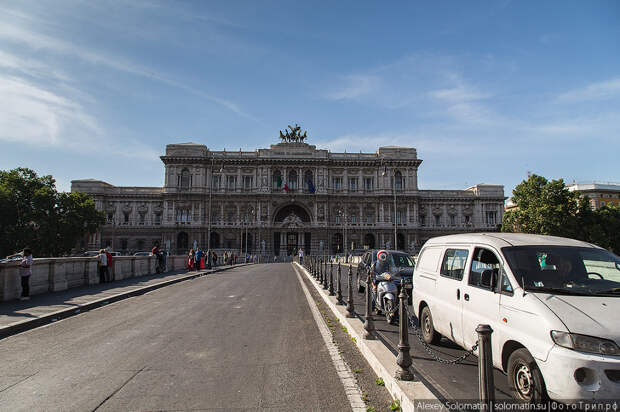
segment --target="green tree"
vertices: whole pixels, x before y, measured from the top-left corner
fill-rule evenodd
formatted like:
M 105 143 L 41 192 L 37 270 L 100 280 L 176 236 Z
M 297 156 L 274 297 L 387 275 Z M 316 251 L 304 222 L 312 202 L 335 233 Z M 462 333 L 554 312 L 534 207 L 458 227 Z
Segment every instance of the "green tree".
M 38 176 L 35 171 L 25 168 L 18 168 L 8 171 L 0 171 L 0 231 L 3 235 L 0 239 L 0 256 L 11 254 L 28 245 L 38 257 L 57 256 L 68 253 L 86 234 L 95 232 L 104 221 L 103 213 L 97 211 L 93 199 L 88 195 L 81 193 L 58 193 L 52 176 Z
M 579 193 L 568 191 L 562 179 L 549 181 L 542 176 L 533 175 L 514 188 L 512 200 L 517 207 L 505 213 L 502 225 L 502 232 L 518 232 L 559 236 L 572 237 L 576 236 L 579 228 L 578 215 L 585 203 L 580 201 Z
M 589 198 L 568 190 L 562 179 L 549 181 L 541 176 L 533 175 L 514 188 L 512 199 L 516 206 L 513 210 L 507 211 L 504 215 L 502 226 L 502 232 L 517 232 L 559 236 L 577 239 L 592 243 L 612 251 L 616 254 L 620 254 L 620 206 L 606 206 L 593 211 Z

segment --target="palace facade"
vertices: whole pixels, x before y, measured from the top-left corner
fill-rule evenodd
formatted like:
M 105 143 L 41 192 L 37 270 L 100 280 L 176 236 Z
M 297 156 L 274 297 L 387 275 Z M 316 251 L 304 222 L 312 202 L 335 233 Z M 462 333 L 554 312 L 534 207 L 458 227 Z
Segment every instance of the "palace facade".
M 114 250 L 124 252 L 150 250 L 155 240 L 173 253 L 185 253 L 192 247 L 241 250 L 259 254 L 290 254 L 301 246 L 308 253 L 355 253 L 368 248 L 395 248 L 415 254 L 429 237 L 454 233 L 496 230 L 502 219 L 505 199 L 503 185 L 480 184 L 463 190 L 418 190 L 418 169 L 422 163 L 413 147 L 380 147 L 376 153 L 334 153 L 303 142 L 284 142 L 250 152 L 211 151 L 206 145 L 188 143 L 167 145 L 165 155 L 160 157 L 166 170 L 164 187 L 117 187 L 102 181 L 88 179 L 72 181 L 72 191 L 86 192 L 94 197 L 97 208 L 106 213 L 107 223 L 82 246 L 91 249 L 110 246 Z

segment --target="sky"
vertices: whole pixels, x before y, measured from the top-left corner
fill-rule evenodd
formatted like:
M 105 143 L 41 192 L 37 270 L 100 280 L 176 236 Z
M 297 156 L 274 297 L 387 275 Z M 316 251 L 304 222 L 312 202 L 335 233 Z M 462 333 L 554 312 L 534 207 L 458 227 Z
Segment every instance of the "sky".
M 24 166 L 55 177 L 59 190 L 70 190 L 70 180 L 94 178 L 119 186 L 163 186 L 164 168 L 160 159 L 166 144 L 188 142 L 202 143 L 214 150 L 256 150 L 278 142 L 279 131 L 296 122 L 308 133 L 308 143 L 337 152 L 375 152 L 381 145 L 415 146 L 422 161 L 418 174 L 421 189 L 462 189 L 479 183 L 504 184 L 506 197 L 531 172 L 553 179 L 563 178 L 567 181 L 620 181 L 620 1 L 479 1 L 230 1 L 0 0 L 0 171 Z

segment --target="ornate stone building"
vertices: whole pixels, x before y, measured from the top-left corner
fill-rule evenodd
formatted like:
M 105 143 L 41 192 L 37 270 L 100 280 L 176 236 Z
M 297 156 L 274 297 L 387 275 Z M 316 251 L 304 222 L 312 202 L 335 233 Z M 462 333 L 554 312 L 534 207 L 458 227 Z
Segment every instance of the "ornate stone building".
M 306 143 L 284 142 L 251 152 L 210 151 L 205 145 L 190 143 L 168 145 L 161 159 L 165 167 L 164 187 L 117 187 L 98 180 L 72 180 L 72 190 L 93 194 L 98 209 L 105 211 L 108 222 L 88 242 L 89 249 L 110 246 L 115 250 L 126 252 L 150 249 L 156 240 L 173 252 L 184 253 L 196 244 L 203 248 L 246 250 L 259 254 L 287 254 L 302 246 L 307 253 L 357 251 L 367 248 L 393 247 L 415 253 L 429 237 L 453 233 L 496 230 L 502 218 L 505 200 L 503 186 L 482 184 L 462 190 L 418 190 L 418 169 L 421 163 L 415 148 L 399 147 L 380 147 L 376 153 L 334 153 Z

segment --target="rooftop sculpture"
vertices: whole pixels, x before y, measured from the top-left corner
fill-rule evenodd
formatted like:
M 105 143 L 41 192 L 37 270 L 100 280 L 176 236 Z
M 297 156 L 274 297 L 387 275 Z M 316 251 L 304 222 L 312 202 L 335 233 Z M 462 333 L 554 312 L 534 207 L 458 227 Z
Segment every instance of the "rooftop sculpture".
M 289 143 L 294 142 L 298 142 L 303 143 L 307 136 L 307 130 L 301 135 L 301 129 L 299 125 L 295 123 L 295 128 L 289 125 L 285 132 L 280 131 L 280 136 L 279 136 L 283 143 L 287 142 Z

